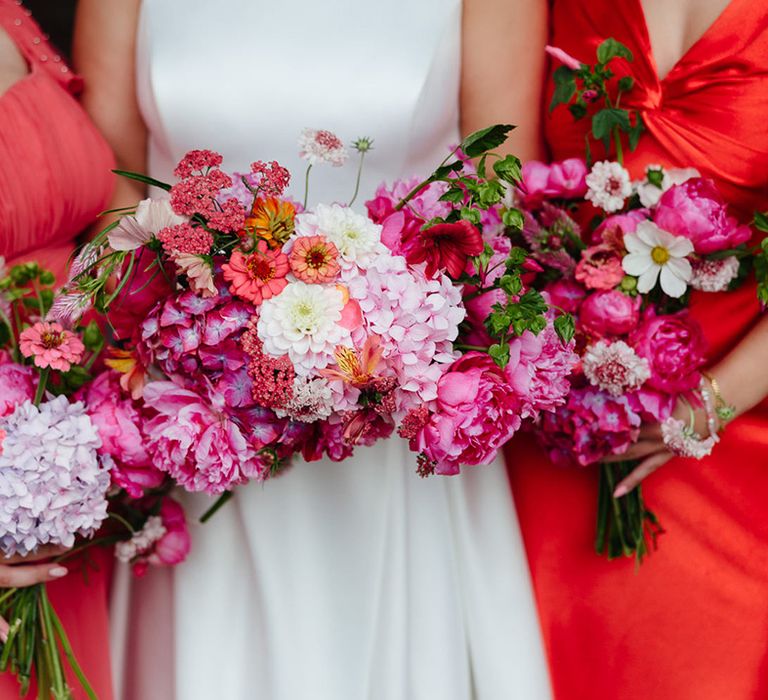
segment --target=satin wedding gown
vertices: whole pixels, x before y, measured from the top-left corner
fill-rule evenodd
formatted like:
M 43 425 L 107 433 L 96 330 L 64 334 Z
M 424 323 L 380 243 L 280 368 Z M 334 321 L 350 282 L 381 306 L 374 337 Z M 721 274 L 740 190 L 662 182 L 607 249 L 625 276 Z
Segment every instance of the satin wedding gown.
M 551 697 L 529 577 L 503 463 L 468 470 L 460 477 L 418 478 L 414 456 L 398 438 L 371 448 L 360 448 L 349 462 L 298 463 L 274 481 L 238 488 L 234 499 L 206 525 L 193 527 L 193 550 L 188 561 L 174 571 L 154 571 L 134 588 L 130 631 L 120 675 L 124 700 L 438 700 L 536 700 Z M 137 77 L 140 104 L 150 132 L 150 173 L 169 180 L 173 166 L 188 149 L 207 147 L 223 153 L 225 169 L 245 171 L 253 159 L 278 160 L 293 171 L 292 195 L 302 197 L 304 164 L 298 158 L 297 138 L 303 127 L 332 129 L 348 143 L 361 135 L 376 139 L 367 160 L 358 209 L 382 180 L 431 171 L 457 139 L 461 4 L 456 0 L 396 0 L 387 4 L 360 0 L 222 0 L 144 0 L 139 31 Z M 309 201 L 348 201 L 354 188 L 355 163 L 342 168 L 314 167 Z M 186 498 L 188 515 L 195 520 L 211 503 L 204 498 Z M 162 619 L 172 611 L 172 640 L 163 640 Z

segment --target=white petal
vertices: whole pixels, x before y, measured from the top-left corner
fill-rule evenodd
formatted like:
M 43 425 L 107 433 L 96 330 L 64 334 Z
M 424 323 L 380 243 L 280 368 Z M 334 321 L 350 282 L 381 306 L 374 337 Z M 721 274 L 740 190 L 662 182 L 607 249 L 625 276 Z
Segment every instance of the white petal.
M 665 267 L 669 267 L 671 272 L 677 277 L 686 283 L 689 282 L 692 276 L 692 267 L 689 261 L 684 258 L 672 258 L 666 263 Z
M 152 238 L 152 233 L 140 225 L 133 216 L 124 216 L 119 223 L 108 235 L 109 244 L 112 249 L 116 251 L 128 251 L 135 250 L 149 242 Z
M 624 244 L 627 250 L 631 253 L 639 253 L 648 252 L 651 247 L 642 242 L 636 233 L 627 233 L 624 237 Z
M 671 256 L 678 258 L 683 258 L 693 252 L 694 246 L 690 239 L 683 236 L 677 236 L 673 242 L 669 244 L 667 248 Z
M 647 251 L 640 253 L 631 253 L 625 256 L 622 260 L 622 266 L 625 272 L 628 274 L 637 276 L 642 274 L 652 267 L 655 264 Z
M 651 248 L 664 244 L 661 235 L 661 230 L 656 225 L 649 221 L 643 221 L 637 224 L 636 232 L 641 241 Z
M 656 284 L 660 271 L 660 267 L 654 264 L 650 269 L 641 274 L 638 278 L 638 283 L 637 288 L 638 292 L 643 294 L 649 292 Z
M 675 275 L 669 265 L 665 265 L 661 271 L 661 286 L 663 291 L 669 296 L 675 298 L 682 296 L 685 292 L 687 287 L 686 282 Z

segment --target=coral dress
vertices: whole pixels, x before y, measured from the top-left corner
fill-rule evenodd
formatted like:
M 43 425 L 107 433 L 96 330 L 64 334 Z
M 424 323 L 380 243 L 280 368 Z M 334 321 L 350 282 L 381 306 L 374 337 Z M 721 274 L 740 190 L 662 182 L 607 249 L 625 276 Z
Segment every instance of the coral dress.
M 0 0 L 0 26 L 13 40 L 29 65 L 29 73 L 0 95 L 0 254 L 10 263 L 36 259 L 62 277 L 76 237 L 106 207 L 112 188 L 112 154 L 73 96 L 80 84 L 25 10 L 13 0 Z M 71 573 L 65 578 L 49 585 L 51 599 L 61 618 L 83 668 L 100 700 L 112 699 L 108 633 L 106 581 L 108 559 L 106 553 L 93 553 L 90 561 L 99 568 L 85 567 L 83 561 L 67 563 Z M 9 673 L 0 676 L 0 699 L 18 698 L 17 682 Z M 76 698 L 85 697 L 76 691 Z
M 700 462 L 679 459 L 669 462 L 643 484 L 645 499 L 667 529 L 658 549 L 636 571 L 632 560 L 608 561 L 593 552 L 598 470 L 558 469 L 530 441 L 518 440 L 508 454 L 509 470 L 536 591 L 557 700 L 750 700 L 768 697 L 768 407 L 762 405 L 731 423 L 711 457 Z M 662 81 L 658 78 L 640 0 L 555 0 L 551 5 L 551 43 L 588 62 L 594 62 L 595 48 L 604 38 L 613 37 L 626 44 L 635 56 L 628 68 L 638 83 L 624 105 L 640 111 L 647 128 L 636 151 L 627 155 L 627 166 L 638 177 L 646 164 L 694 167 L 715 180 L 746 221 L 753 209 L 768 209 L 768 2 L 734 0 Z M 694 297 L 693 311 L 708 335 L 714 360 L 731 349 L 757 321 L 760 313 L 751 284 L 734 293 Z M 574 123 L 564 107 L 546 119 L 546 136 L 553 159 L 583 155 L 585 122 Z

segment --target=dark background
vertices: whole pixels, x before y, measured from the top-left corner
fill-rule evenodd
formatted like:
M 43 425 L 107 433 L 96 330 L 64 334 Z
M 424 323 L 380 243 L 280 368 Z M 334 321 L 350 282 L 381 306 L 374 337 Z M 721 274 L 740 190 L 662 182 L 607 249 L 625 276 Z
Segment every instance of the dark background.
M 34 18 L 41 26 L 44 32 L 50 36 L 51 43 L 68 59 L 71 55 L 71 43 L 75 12 L 76 0 L 24 0 L 23 4 L 32 12 Z

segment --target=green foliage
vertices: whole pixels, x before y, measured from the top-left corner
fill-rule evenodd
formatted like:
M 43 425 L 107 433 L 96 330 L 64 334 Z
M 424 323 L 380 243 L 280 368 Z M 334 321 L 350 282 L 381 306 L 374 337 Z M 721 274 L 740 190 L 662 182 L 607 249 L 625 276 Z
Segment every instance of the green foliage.
M 557 316 L 554 321 L 554 328 L 559 338 L 566 344 L 572 340 L 575 334 L 575 324 L 573 316 L 569 313 L 564 313 Z
M 503 211 L 502 216 L 502 222 L 505 227 L 513 229 L 517 231 L 522 230 L 524 223 L 524 214 L 518 209 L 514 208 L 510 208 Z
M 567 104 L 572 100 L 577 90 L 576 80 L 574 71 L 566 66 L 559 66 L 553 73 L 555 88 L 553 96 L 549 106 L 550 112 L 554 110 L 558 105 Z
M 614 58 L 620 57 L 624 58 L 628 61 L 633 61 L 633 54 L 625 45 L 613 38 L 608 38 L 601 43 L 597 49 L 597 59 L 599 63 L 605 65 Z
M 111 171 L 117 175 L 149 185 L 169 192 L 172 186 L 168 184 L 151 177 L 133 172 L 114 169 L 116 170 Z
M 477 131 L 471 134 L 464 139 L 460 145 L 461 149 L 468 157 L 473 158 L 478 157 L 489 151 L 494 149 L 503 144 L 506 139 L 509 132 L 516 127 L 512 125 L 506 124 L 497 124 Z
M 494 162 L 493 169 L 497 177 L 501 180 L 514 185 L 518 184 L 521 180 L 521 163 L 520 159 L 512 155 L 508 155 L 503 158 Z

